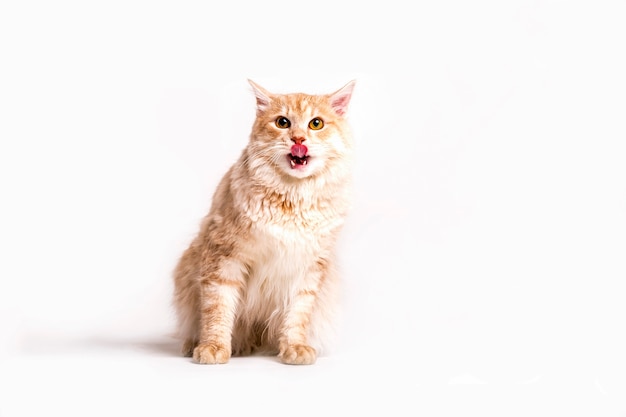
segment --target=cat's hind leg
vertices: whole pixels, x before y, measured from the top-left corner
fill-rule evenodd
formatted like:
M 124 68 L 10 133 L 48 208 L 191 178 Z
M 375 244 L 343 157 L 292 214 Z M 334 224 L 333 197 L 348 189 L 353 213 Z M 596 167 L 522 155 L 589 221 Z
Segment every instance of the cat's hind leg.
M 188 357 L 192 356 L 193 350 L 197 344 L 198 339 L 199 323 L 200 296 L 197 281 L 199 274 L 197 262 L 199 255 L 192 244 L 185 252 L 181 258 L 176 268 L 174 275 L 175 293 L 173 303 L 177 313 L 177 338 L 183 341 L 181 351 L 182 355 Z
M 192 338 L 188 338 L 183 341 L 181 352 L 182 352 L 183 356 L 187 357 L 191 357 L 193 356 L 193 352 L 198 343 L 196 339 Z

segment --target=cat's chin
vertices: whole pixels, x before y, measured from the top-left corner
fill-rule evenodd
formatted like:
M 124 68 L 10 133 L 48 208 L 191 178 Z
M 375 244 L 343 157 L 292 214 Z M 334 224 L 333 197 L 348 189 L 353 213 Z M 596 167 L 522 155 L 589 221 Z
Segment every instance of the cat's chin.
M 284 170 L 284 171 L 288 176 L 296 178 L 300 178 L 300 179 L 309 177 L 313 175 L 313 170 L 308 167 L 309 166 L 305 166 L 303 167 L 289 168 Z
M 301 158 L 295 157 L 289 153 L 286 158 L 286 163 L 282 166 L 285 173 L 292 177 L 299 178 L 305 178 L 311 176 L 314 172 L 315 161 L 311 163 L 313 158 L 307 155 L 307 156 Z

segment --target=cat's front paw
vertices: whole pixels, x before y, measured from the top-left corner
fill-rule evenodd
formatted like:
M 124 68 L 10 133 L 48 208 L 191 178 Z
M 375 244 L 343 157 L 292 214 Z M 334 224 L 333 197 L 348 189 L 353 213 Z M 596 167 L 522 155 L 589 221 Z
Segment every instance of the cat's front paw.
M 284 364 L 301 365 L 306 365 L 313 364 L 316 360 L 316 353 L 315 349 L 307 345 L 301 344 L 295 344 L 291 345 L 287 345 L 280 350 L 279 357 Z
M 212 343 L 208 343 L 206 344 L 200 344 L 193 350 L 193 359 L 196 363 L 203 364 L 220 364 L 227 363 L 231 356 L 231 350 L 222 344 Z

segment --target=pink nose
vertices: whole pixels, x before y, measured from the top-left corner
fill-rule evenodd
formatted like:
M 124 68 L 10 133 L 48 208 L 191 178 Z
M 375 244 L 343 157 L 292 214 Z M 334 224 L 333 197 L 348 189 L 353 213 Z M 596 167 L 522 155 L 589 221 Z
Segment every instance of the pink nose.
M 291 139 L 294 143 L 299 144 L 303 144 L 301 143 L 305 141 L 305 138 L 301 137 L 292 137 Z

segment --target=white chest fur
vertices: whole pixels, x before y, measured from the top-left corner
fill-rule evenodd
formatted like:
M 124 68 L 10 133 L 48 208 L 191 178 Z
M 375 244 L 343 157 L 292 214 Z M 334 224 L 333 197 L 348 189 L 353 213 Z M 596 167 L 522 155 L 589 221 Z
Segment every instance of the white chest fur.
M 280 313 L 298 291 L 310 284 L 308 280 L 311 271 L 320 257 L 331 251 L 332 237 L 333 232 L 344 220 L 338 216 L 326 215 L 320 213 L 304 213 L 305 215 L 286 214 L 282 216 L 270 216 L 258 218 L 254 224 L 250 238 L 245 247 L 246 255 L 250 267 L 246 291 L 244 296 L 246 308 L 248 312 L 268 318 Z

